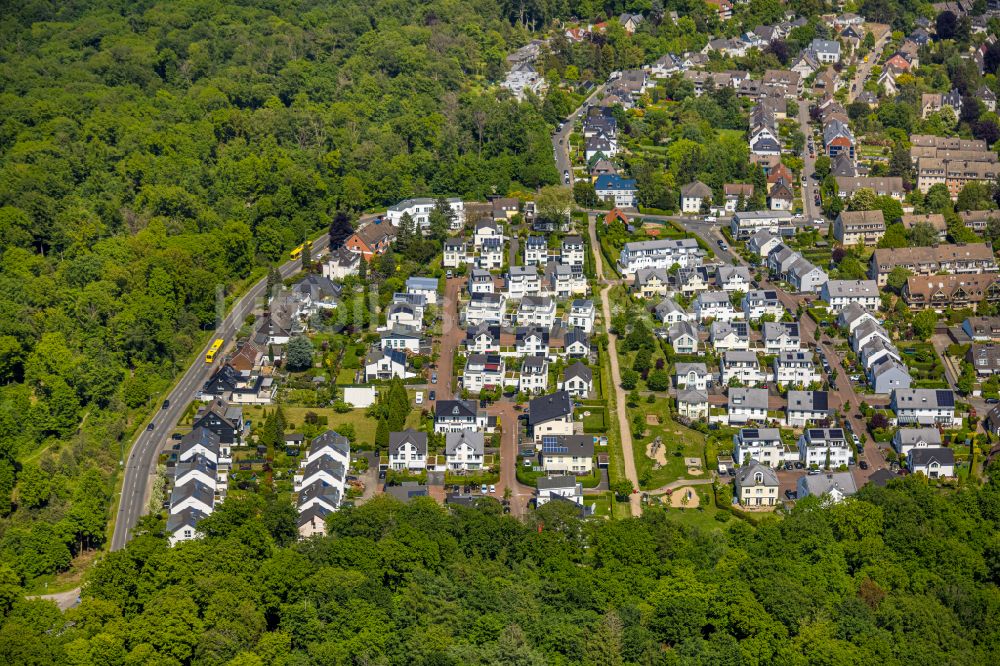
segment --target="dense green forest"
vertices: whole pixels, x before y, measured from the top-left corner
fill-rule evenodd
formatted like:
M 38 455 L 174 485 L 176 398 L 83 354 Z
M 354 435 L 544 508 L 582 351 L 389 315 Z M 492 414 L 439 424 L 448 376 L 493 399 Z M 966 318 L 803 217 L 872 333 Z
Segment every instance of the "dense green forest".
M 510 24 L 496 2 L 358 2 L 354 0 L 250 2 L 246 3 L 103 1 L 7 3 L 0 17 L 0 326 L 0 552 L 23 580 L 64 569 L 76 553 L 102 544 L 117 464 L 137 420 L 200 344 L 216 319 L 218 289 L 231 295 L 307 236 L 328 226 L 338 212 L 354 215 L 418 193 L 474 197 L 557 181 L 541 99 L 519 104 L 487 84 L 503 75 L 505 54 L 531 37 Z
M 580 522 L 566 503 L 549 503 L 528 523 L 504 515 L 496 503 L 477 508 L 442 508 L 427 498 L 403 505 L 385 496 L 330 517 L 331 537 L 295 542 L 294 518 L 256 498 L 231 498 L 201 525 L 209 536 L 170 549 L 154 523 L 124 550 L 106 556 L 93 571 L 80 606 L 61 614 L 48 602 L 22 600 L 11 569 L 0 565 L 0 607 L 6 618 L 0 633 L 0 662 L 7 664 L 287 664 L 690 664 L 799 665 L 988 664 L 1000 661 L 1000 485 L 994 482 L 944 495 L 915 476 L 882 487 L 867 485 L 855 499 L 823 509 L 814 497 L 800 501 L 789 516 L 755 527 L 735 518 L 710 531 L 680 526 L 661 510 L 648 510 L 642 519 Z

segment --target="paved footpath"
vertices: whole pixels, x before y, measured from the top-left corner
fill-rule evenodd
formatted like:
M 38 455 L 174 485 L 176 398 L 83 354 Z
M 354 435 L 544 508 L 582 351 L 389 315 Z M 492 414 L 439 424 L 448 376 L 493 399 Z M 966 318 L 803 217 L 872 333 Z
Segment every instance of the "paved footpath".
M 617 351 L 617 336 L 610 332 L 611 313 L 608 292 L 615 282 L 608 282 L 601 292 L 601 298 L 604 323 L 608 330 L 608 356 L 610 365 L 612 385 L 610 393 L 614 400 L 618 420 L 624 460 L 624 473 L 635 491 L 640 489 L 633 451 L 633 445 L 628 416 L 624 401 L 619 394 L 621 379 Z M 588 218 L 589 233 L 598 281 L 604 282 L 603 263 L 596 234 L 595 216 L 589 213 Z M 633 492 L 630 496 L 631 512 L 633 516 L 641 516 L 642 510 L 639 492 Z

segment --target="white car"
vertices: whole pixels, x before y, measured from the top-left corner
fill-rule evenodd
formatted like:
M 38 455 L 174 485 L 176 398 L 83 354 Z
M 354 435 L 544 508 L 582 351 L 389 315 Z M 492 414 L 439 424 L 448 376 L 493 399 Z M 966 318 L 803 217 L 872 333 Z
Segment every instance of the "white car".
M 424 395 L 422 391 L 419 391 L 415 393 L 415 405 L 419 405 L 423 404 L 424 400 Z

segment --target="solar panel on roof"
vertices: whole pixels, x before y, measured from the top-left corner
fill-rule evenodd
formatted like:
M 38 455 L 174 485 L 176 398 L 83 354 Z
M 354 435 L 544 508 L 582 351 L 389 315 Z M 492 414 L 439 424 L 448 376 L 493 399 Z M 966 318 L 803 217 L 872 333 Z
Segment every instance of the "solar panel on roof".
M 831 429 L 830 434 L 831 438 L 844 438 L 844 434 L 843 429 Z
M 813 393 L 813 408 L 817 410 L 828 410 L 828 394 L 823 391 L 818 391 Z
M 823 437 L 823 431 L 819 429 L 809 429 L 809 437 L 818 439 Z
M 759 435 L 758 429 L 745 429 L 744 434 L 745 438 L 752 439 L 756 439 Z
M 936 392 L 937 402 L 939 406 L 946 407 L 955 407 L 953 391 L 948 390 L 937 390 Z

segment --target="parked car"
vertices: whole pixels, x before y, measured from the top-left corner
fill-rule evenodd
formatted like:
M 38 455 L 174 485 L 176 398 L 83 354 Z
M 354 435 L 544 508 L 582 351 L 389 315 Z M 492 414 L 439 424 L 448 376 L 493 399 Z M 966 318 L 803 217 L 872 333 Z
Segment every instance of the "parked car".
M 986 404 L 1000 404 L 1000 399 L 996 398 L 987 398 L 985 401 Z
M 487 484 L 482 484 L 480 490 L 482 494 L 486 494 L 488 492 L 488 488 Z
M 820 470 L 816 469 L 810 469 L 807 474 L 811 476 L 814 475 L 818 475 L 820 474 Z
M 800 469 L 798 470 L 804 469 L 804 464 L 801 462 L 795 462 L 794 465 L 795 469 Z
M 861 460 L 860 459 L 859 464 L 860 469 L 865 470 L 869 469 L 869 465 L 866 460 Z
M 797 495 L 797 492 L 791 489 L 789 489 L 785 491 L 785 495 L 787 499 L 796 499 Z
M 454 274 L 452 270 L 450 269 L 446 271 L 446 277 L 449 279 L 453 278 Z
M 428 396 L 430 401 L 435 401 L 436 399 L 436 391 L 432 390 L 429 392 L 429 396 Z
M 436 373 L 432 373 L 431 380 L 432 385 L 437 383 L 437 373 L 435 372 Z
M 496 492 L 496 488 L 494 484 L 490 484 L 489 488 L 489 492 L 492 494 Z
M 424 396 L 423 392 L 419 391 L 415 393 L 415 405 L 419 405 L 423 404 L 424 400 Z
M 791 471 L 793 468 L 793 464 L 789 462 L 784 464 L 784 469 L 787 471 Z

